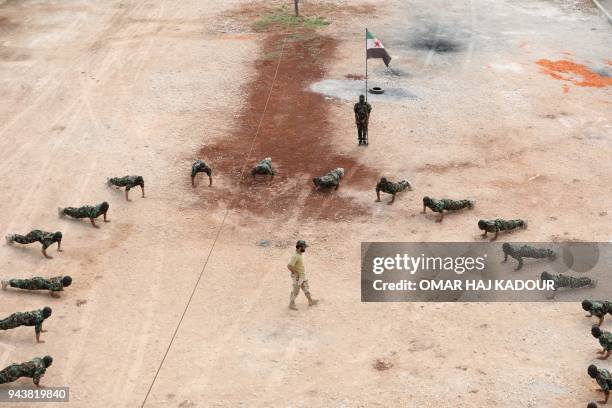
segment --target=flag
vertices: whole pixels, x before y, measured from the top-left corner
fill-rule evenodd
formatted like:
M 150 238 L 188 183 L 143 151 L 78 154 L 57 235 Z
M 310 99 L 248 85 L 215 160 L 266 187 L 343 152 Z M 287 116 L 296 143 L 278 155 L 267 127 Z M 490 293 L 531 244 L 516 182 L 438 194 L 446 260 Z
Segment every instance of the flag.
M 391 59 L 390 55 L 388 54 L 381 41 L 373 36 L 366 28 L 366 59 L 375 58 L 382 58 L 386 66 L 389 66 Z

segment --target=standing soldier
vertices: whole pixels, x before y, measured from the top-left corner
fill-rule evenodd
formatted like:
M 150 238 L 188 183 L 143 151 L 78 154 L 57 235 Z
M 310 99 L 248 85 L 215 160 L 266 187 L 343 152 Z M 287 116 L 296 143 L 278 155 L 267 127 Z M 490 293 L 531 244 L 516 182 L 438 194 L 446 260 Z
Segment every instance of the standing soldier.
M 60 297 L 58 292 L 63 291 L 64 288 L 70 286 L 72 282 L 72 278 L 69 276 L 59 276 L 48 279 L 41 277 L 34 277 L 30 279 L 16 279 L 2 280 L 1 282 L 2 290 L 6 290 L 8 286 L 19 289 L 28 290 L 49 290 L 49 294 L 53 297 Z
M 109 222 L 107 219 L 107 212 L 109 208 L 109 203 L 105 201 L 97 205 L 93 206 L 86 205 L 79 207 L 58 207 L 58 213 L 59 217 L 68 216 L 75 218 L 89 218 L 91 223 L 95 228 L 100 228 L 95 224 L 95 219 L 101 215 L 103 215 L 104 222 Z
M 298 310 L 295 304 L 295 301 L 301 288 L 307 298 L 310 306 L 316 305 L 319 301 L 312 299 L 309 289 L 308 281 L 305 275 L 305 271 L 303 259 L 303 254 L 308 246 L 304 240 L 298 240 L 296 244 L 296 252 L 291 258 L 287 267 L 291 271 L 292 289 L 290 300 L 289 308 L 293 310 Z
M 588 368 L 587 373 L 591 378 L 595 379 L 600 388 L 600 391 L 604 392 L 604 400 L 599 402 L 605 404 L 607 403 L 609 396 L 610 390 L 612 386 L 612 376 L 607 369 L 598 369 L 596 365 L 591 364 Z
M 363 94 L 359 96 L 359 102 L 354 105 L 355 122 L 357 127 L 358 139 L 359 145 L 368 145 L 368 128 L 369 118 L 372 108 L 370 104 L 365 101 L 365 97 Z
M 130 176 L 108 178 L 106 183 L 110 186 L 121 187 L 125 187 L 125 197 L 126 201 L 130 201 L 128 195 L 130 189 L 140 185 L 143 199 L 145 197 L 144 180 L 142 176 L 133 175 L 129 175 Z
M 40 333 L 47 331 L 42 329 L 42 325 L 45 319 L 51 316 L 53 310 L 49 307 L 44 307 L 43 309 L 26 312 L 17 312 L 4 319 L 0 320 L 0 330 L 7 330 L 23 326 L 34 326 L 35 330 L 35 335 L 37 343 L 43 343 L 40 339 Z
M 7 245 L 11 245 L 15 242 L 22 244 L 29 244 L 35 242 L 40 242 L 42 245 L 42 252 L 45 257 L 49 259 L 53 258 L 46 253 L 47 248 L 54 243 L 57 242 L 58 246 L 58 252 L 62 252 L 61 246 L 62 234 L 60 231 L 53 233 L 47 232 L 40 230 L 33 230 L 24 236 L 25 235 L 15 234 L 10 234 L 6 236 Z
M 207 163 L 202 160 L 197 160 L 192 164 L 191 177 L 192 186 L 195 187 L 195 178 L 197 174 L 197 173 L 202 172 L 207 174 L 209 178 L 209 186 L 212 186 L 213 181 L 212 178 L 212 170 L 207 164 Z
M 41 358 L 37 357 L 27 362 L 21 363 L 14 363 L 0 371 L 0 384 L 13 382 L 22 377 L 32 378 L 35 385 L 39 388 L 39 381 L 44 375 L 48 367 L 50 367 L 53 361 L 52 357 L 47 355 Z

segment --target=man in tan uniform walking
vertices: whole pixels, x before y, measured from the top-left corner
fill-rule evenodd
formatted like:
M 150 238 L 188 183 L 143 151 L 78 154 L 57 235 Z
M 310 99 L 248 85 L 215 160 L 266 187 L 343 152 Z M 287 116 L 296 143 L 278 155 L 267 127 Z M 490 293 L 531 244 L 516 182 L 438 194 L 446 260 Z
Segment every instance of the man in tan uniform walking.
M 310 307 L 315 305 L 319 302 L 312 298 L 309 289 L 308 281 L 305 275 L 305 271 L 303 259 L 303 254 L 308 246 L 304 240 L 298 240 L 296 244 L 296 252 L 291 258 L 287 267 L 291 273 L 292 287 L 292 291 L 290 297 L 290 301 L 289 308 L 293 310 L 298 310 L 295 304 L 295 300 L 299 293 L 301 288 L 308 300 Z

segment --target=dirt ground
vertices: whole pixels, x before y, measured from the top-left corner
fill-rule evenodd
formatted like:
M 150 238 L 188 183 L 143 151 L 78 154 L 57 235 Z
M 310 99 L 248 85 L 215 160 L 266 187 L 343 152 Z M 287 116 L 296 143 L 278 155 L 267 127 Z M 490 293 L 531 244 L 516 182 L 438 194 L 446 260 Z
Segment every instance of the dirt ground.
M 302 14 L 324 16 L 331 24 L 317 28 L 275 26 L 253 28 L 255 23 L 282 2 L 198 1 L 0 1 L 0 187 L 0 230 L 3 234 L 36 228 L 64 232 L 63 252 L 49 251 L 54 260 L 43 259 L 37 246 L 0 246 L 2 277 L 71 275 L 75 281 L 58 300 L 39 293 L 0 292 L 0 315 L 52 306 L 42 344 L 36 344 L 32 328 L 0 332 L 0 366 L 48 354 L 55 358 L 43 380 L 45 386 L 70 386 L 71 402 L 49 406 L 101 407 L 320 406 L 577 407 L 600 397 L 586 371 L 598 347 L 588 331 L 592 322 L 575 303 L 456 304 L 360 303 L 360 242 L 365 241 L 478 241 L 477 218 L 527 218 L 531 227 L 510 238 L 523 241 L 610 240 L 612 147 L 611 25 L 588 1 L 499 1 L 385 0 L 365 2 L 303 1 Z M 357 147 L 351 100 L 308 91 L 313 84 L 326 80 L 356 81 L 363 75 L 363 30 L 366 26 L 383 41 L 393 58 L 391 75 L 379 61 L 370 61 L 370 84 L 406 90 L 414 98 L 373 103 L 369 148 Z M 290 286 L 286 265 L 298 238 L 311 243 L 305 259 L 311 290 L 322 303 L 311 309 L 301 295 L 296 313 L 287 309 Z M 420 213 L 422 195 L 476 198 L 475 210 L 447 217 L 441 225 Z M 110 201 L 109 222 L 96 230 L 89 223 L 57 218 L 57 206 L 90 204 Z M 375 202 L 374 185 L 379 176 L 410 179 L 416 189 L 399 196 L 393 206 Z M 146 180 L 147 198 L 133 190 L 130 203 L 105 184 L 106 177 L 140 173 Z M 314 193 L 311 178 L 343 165 L 348 174 L 338 192 Z M 192 160 L 205 158 L 215 171 L 213 188 L 201 177 L 193 190 L 188 176 Z M 272 180 L 250 178 L 250 167 L 270 155 L 279 174 Z

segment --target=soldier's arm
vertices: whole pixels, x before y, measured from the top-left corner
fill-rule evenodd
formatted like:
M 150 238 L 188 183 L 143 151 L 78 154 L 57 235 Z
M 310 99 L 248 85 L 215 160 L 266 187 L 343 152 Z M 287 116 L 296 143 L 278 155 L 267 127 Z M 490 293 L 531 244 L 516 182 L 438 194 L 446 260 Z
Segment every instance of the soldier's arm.
M 444 217 L 444 212 L 443 208 L 440 212 L 438 219 L 437 218 L 436 222 L 442 222 Z
M 49 259 L 53 259 L 53 257 L 47 254 L 46 249 L 46 248 L 44 245 L 42 248 L 42 254 L 43 254 L 45 258 Z M 58 247 L 58 252 L 59 250 L 59 245 Z
M 142 194 L 142 198 L 145 198 L 145 190 L 144 186 L 141 186 Z
M 213 182 L 212 175 L 207 176 L 209 177 L 209 186 L 212 186 Z
M 499 230 L 497 229 L 496 228 L 495 233 L 494 237 L 490 240 L 492 241 L 495 241 L 497 239 Z
M 519 255 L 517 259 L 518 261 L 518 265 L 516 269 L 515 270 L 517 271 L 521 269 L 522 269 L 523 265 L 523 258 L 520 256 Z
M 109 222 L 111 221 L 107 219 L 107 213 L 105 213 L 107 212 L 103 213 L 103 221 L 105 222 Z
M 508 253 L 504 251 L 504 260 L 501 262 L 503 263 L 507 262 L 508 258 Z
M 125 193 L 125 197 L 126 201 L 130 201 L 129 196 L 129 189 L 126 188 Z
M 375 190 L 376 190 L 376 193 L 377 197 L 376 202 L 380 202 L 381 201 L 380 198 L 380 188 L 379 190 L 378 185 Z
M 100 227 L 96 225 L 95 220 L 94 218 L 90 218 L 90 221 L 93 227 L 98 228 Z
M 604 320 L 604 315 L 602 315 L 599 317 L 599 321 L 598 325 L 601 326 Z M 592 314 L 591 315 L 592 317 Z
M 49 290 L 49 293 L 51 297 L 60 298 L 60 294 L 57 292 L 59 291 Z
M 35 325 L 35 335 L 37 343 L 44 343 L 44 341 L 40 340 L 40 333 L 43 332 L 42 327 L 42 322 L 41 322 Z

